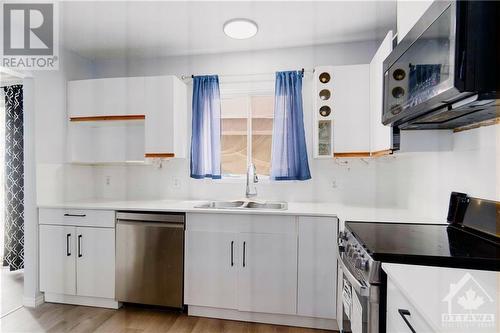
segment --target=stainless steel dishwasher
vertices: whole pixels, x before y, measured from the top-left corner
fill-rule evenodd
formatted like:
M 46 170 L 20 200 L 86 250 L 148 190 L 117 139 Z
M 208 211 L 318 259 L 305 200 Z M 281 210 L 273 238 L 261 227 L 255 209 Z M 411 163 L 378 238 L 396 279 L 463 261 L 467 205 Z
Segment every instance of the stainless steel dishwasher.
M 117 212 L 116 237 L 116 300 L 125 302 L 165 306 L 179 308 L 183 307 L 183 273 L 185 213 L 167 213 Z

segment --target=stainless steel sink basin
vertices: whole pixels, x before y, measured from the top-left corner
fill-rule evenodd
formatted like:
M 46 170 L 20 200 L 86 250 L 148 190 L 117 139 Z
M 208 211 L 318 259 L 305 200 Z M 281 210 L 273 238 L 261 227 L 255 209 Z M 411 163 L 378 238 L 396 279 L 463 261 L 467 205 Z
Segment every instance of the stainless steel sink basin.
M 267 210 L 287 210 L 287 202 L 268 202 L 246 201 L 211 201 L 200 205 L 194 207 L 196 208 L 211 209 L 231 209 L 254 210 L 260 210 L 258 209 Z
M 246 203 L 243 201 L 210 201 L 210 202 L 194 207 L 197 208 L 203 208 L 222 209 L 229 209 L 240 208 Z
M 249 203 L 248 201 L 244 208 L 253 209 L 266 209 L 279 210 L 283 210 L 287 208 L 287 204 L 284 202 L 256 202 L 250 201 Z

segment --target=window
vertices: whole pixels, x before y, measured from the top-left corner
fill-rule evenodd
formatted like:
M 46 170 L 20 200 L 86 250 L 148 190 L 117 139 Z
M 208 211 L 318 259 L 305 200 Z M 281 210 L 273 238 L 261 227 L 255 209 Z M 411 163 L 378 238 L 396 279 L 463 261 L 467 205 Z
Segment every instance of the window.
M 267 93 L 251 94 L 222 94 L 221 103 L 221 116 L 222 120 L 221 135 L 221 165 L 223 177 L 237 177 L 246 174 L 249 161 L 253 161 L 259 175 L 268 176 L 270 172 L 273 122 L 274 110 L 274 93 L 271 91 Z

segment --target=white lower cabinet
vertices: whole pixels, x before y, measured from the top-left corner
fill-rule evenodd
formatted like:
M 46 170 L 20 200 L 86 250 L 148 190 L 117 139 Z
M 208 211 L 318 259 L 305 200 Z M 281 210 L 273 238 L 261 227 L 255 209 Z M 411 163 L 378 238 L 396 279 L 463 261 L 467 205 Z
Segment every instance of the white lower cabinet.
M 297 248 L 296 235 L 288 235 L 194 231 L 186 231 L 186 275 L 188 279 L 185 288 L 185 303 L 194 305 L 245 311 L 288 314 L 296 314 Z
M 77 287 L 77 295 L 83 296 L 109 298 L 114 298 L 115 282 L 115 230 L 110 228 L 77 227 L 76 229 L 78 250 L 76 259 Z
M 336 316 L 337 246 L 336 240 L 337 230 L 337 219 L 325 217 L 298 217 L 298 234 L 299 238 L 298 245 L 298 305 L 297 314 L 305 316 L 334 319 Z
M 420 332 L 431 333 L 435 331 L 430 326 L 418 312 L 416 309 L 396 286 L 392 280 L 388 277 L 387 284 L 387 306 L 386 329 L 386 333 L 403 333 Z
M 239 238 L 239 245 L 242 258 L 238 276 L 238 309 L 242 311 L 288 314 L 296 314 L 297 284 L 297 234 L 240 233 Z
M 40 287 L 41 291 L 63 294 L 76 295 L 76 262 L 75 258 L 76 252 L 76 228 L 72 227 L 48 225 L 41 225 L 39 233 L 40 237 Z
M 39 229 L 40 261 L 40 290 L 45 293 L 45 301 L 117 308 L 118 304 L 114 299 L 115 295 L 115 234 L 114 223 L 114 215 L 107 212 L 98 213 L 100 219 L 91 220 L 87 218 L 94 216 L 92 212 L 81 211 L 73 213 L 62 210 L 40 211 L 40 221 L 47 224 L 40 224 Z M 97 226 L 79 226 L 86 223 Z M 66 223 L 69 225 L 57 225 L 52 223 Z
M 189 313 L 200 316 L 310 327 L 336 329 L 335 313 L 336 305 L 336 233 L 338 220 L 334 218 L 282 216 L 187 213 L 186 220 L 185 266 L 185 302 L 188 306 Z
M 185 241 L 186 246 L 185 257 L 185 273 L 189 278 L 185 286 L 185 292 L 184 299 L 186 304 L 194 304 L 202 306 L 231 309 L 237 309 L 236 293 L 237 289 L 237 266 L 234 258 L 237 253 L 237 233 L 205 231 L 187 231 Z

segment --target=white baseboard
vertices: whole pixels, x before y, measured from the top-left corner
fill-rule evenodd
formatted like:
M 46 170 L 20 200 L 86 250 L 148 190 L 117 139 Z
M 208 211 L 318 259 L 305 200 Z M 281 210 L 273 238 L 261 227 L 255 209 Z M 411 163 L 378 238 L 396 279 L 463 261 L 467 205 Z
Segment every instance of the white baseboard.
M 272 314 L 262 313 L 247 312 L 229 309 L 223 309 L 199 306 L 194 306 L 188 305 L 188 315 L 231 320 L 254 322 L 281 325 L 302 327 L 319 329 L 334 330 L 338 330 L 338 325 L 335 319 L 316 318 L 293 315 Z
M 88 306 L 101 307 L 106 308 L 117 309 L 121 307 L 121 303 L 112 299 L 92 297 L 70 295 L 51 293 L 45 292 L 45 302 L 60 303 L 77 305 Z
M 39 306 L 44 303 L 44 295 L 42 294 L 40 294 L 35 297 L 23 297 L 23 306 L 31 308 L 35 308 Z

